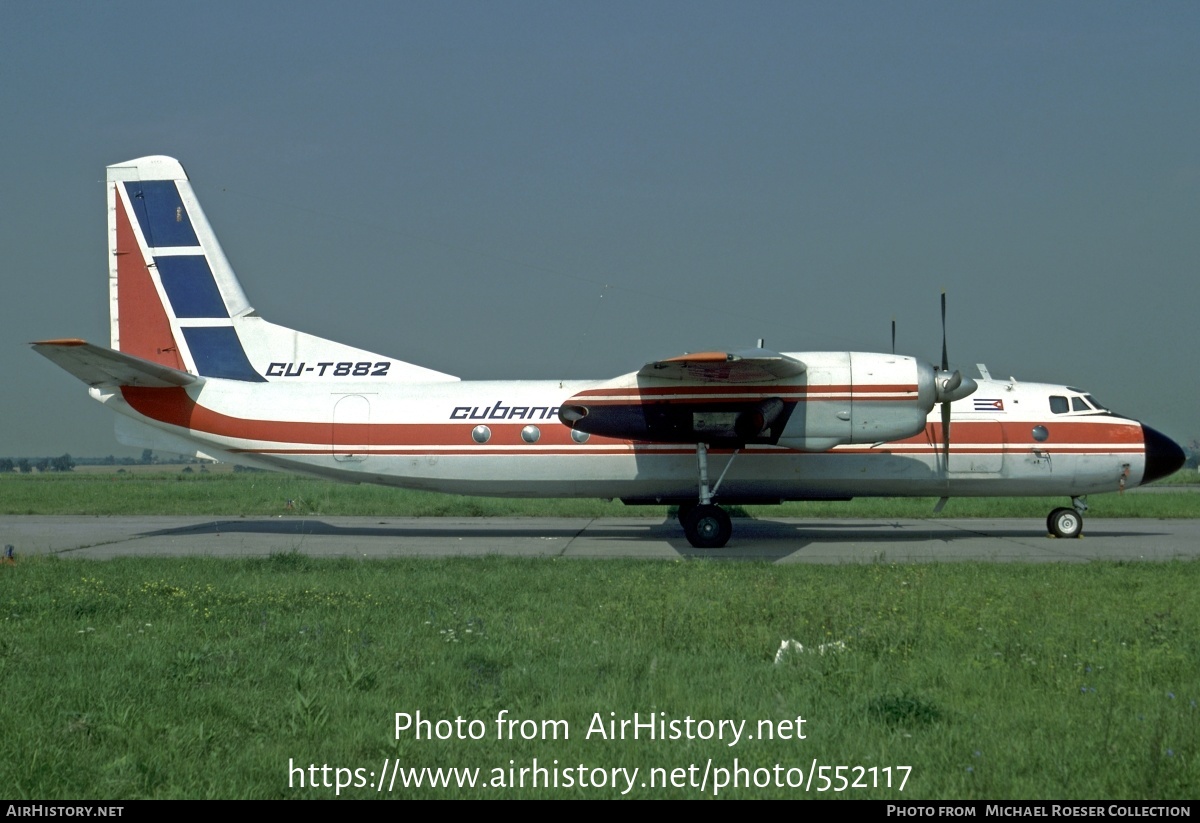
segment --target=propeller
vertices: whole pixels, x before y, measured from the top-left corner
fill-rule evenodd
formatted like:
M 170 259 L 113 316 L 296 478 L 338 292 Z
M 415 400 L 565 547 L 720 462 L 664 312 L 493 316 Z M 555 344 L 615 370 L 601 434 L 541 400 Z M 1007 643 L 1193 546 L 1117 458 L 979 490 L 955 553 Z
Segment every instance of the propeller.
M 970 396 L 977 388 L 975 381 L 970 378 L 964 378 L 960 371 L 956 370 L 951 374 L 949 370 L 946 325 L 946 293 L 943 288 L 941 295 L 942 348 L 941 367 L 935 377 L 936 400 L 941 403 L 941 417 L 943 437 L 943 459 L 947 472 L 950 449 L 951 402 Z

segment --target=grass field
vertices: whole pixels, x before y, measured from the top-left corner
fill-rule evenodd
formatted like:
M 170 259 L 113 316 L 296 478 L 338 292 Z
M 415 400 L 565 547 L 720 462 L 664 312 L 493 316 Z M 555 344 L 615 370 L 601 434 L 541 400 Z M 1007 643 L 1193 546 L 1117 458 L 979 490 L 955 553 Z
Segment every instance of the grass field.
M 626 507 L 618 501 L 479 498 L 421 492 L 366 485 L 352 485 L 272 473 L 231 473 L 227 469 L 185 473 L 181 467 L 150 466 L 120 473 L 112 467 L 94 467 L 88 472 L 0 476 L 0 514 L 205 515 L 272 516 L 277 514 L 424 516 L 570 516 L 574 517 L 631 516 L 663 517 L 665 507 Z M 774 517 L 865 517 L 916 518 L 933 516 L 934 498 L 860 499 L 847 502 L 795 503 L 769 507 L 735 507 L 734 514 Z M 1184 490 L 1177 492 L 1091 495 L 1091 517 L 1200 518 L 1200 494 Z M 956 498 L 942 511 L 945 517 L 1014 517 L 1043 519 L 1052 508 L 1069 504 L 1062 498 Z M 1188 480 L 1197 473 L 1188 471 L 1173 478 Z
M 0 567 L 0 783 L 9 797 L 29 799 L 427 797 L 777 797 L 1031 799 L 1194 799 L 1200 776 L 1200 563 L 1094 563 L 1083 565 L 966 564 L 782 566 L 753 562 L 478 558 L 352 561 L 279 554 L 259 560 L 129 558 L 102 562 L 33 557 Z M 335 484 L 282 475 L 112 471 L 0 477 L 0 509 L 16 514 L 421 515 L 663 515 L 663 510 L 595 501 L 504 501 Z M 1184 492 L 1092 496 L 1095 516 L 1197 517 L 1200 494 Z M 863 500 L 761 509 L 774 516 L 928 517 L 933 500 Z M 952 500 L 946 516 L 1041 517 L 1062 500 Z M 597 729 L 636 718 L 663 721 L 676 738 L 605 739 Z
M 483 559 L 342 561 L 283 554 L 259 561 L 129 559 L 99 562 L 35 559 L 0 568 L 0 682 L 0 785 L 16 798 L 296 798 L 341 797 L 618 797 L 637 768 L 628 797 L 795 797 L 1035 799 L 1195 798 L 1200 773 L 1200 564 L 777 566 L 757 563 Z M 378 774 L 398 762 L 405 768 L 479 769 L 476 788 L 401 787 L 405 775 L 377 794 Z M 593 724 L 635 717 L 679 721 L 680 740 L 602 739 Z M 740 741 L 687 739 L 686 719 L 746 721 Z M 559 788 L 511 787 L 535 761 L 554 769 Z M 397 735 L 396 713 L 417 714 L 451 739 L 416 739 L 413 723 Z M 775 659 L 782 642 L 793 639 L 806 648 Z M 500 715 L 526 724 L 497 727 Z M 740 789 L 727 784 L 744 767 Z

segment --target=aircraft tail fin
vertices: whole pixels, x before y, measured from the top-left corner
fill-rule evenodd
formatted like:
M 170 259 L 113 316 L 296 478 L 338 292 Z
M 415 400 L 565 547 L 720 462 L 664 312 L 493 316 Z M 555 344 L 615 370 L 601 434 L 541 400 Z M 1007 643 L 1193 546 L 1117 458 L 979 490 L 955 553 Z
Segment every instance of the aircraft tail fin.
M 199 204 L 181 163 L 167 156 L 148 156 L 108 167 L 110 336 L 112 349 L 173 370 L 199 376 L 253 382 L 294 379 L 330 381 L 368 377 L 407 382 L 450 381 L 458 378 L 266 322 L 251 307 Z

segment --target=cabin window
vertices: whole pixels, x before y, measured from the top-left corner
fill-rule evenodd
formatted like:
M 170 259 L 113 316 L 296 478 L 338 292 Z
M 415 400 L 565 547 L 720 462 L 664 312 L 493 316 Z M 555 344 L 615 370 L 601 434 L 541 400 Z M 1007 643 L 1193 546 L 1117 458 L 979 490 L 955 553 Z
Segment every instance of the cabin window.
M 571 435 L 572 440 L 578 444 L 582 444 L 587 442 L 590 436 L 588 433 L 576 430 L 572 430 Z
M 540 429 L 536 426 L 532 425 L 528 425 L 522 428 L 521 435 L 522 439 L 524 442 L 532 444 L 537 442 L 540 438 Z
M 1044 442 L 1047 440 L 1049 435 L 1046 427 L 1039 425 L 1032 428 L 1032 436 L 1035 441 Z
M 476 443 L 483 444 L 489 441 L 491 436 L 490 428 L 484 425 L 478 425 L 472 429 L 471 436 Z
M 1069 412 L 1069 407 L 1067 398 L 1063 396 L 1050 396 L 1049 400 L 1051 412 L 1055 414 L 1063 414 Z

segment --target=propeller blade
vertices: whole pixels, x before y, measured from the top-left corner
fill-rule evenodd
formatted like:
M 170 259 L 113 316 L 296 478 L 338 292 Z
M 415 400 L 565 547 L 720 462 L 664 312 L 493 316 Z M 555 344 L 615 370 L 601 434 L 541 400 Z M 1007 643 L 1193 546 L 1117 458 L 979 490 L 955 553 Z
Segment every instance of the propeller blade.
M 892 344 L 891 351 L 893 355 L 895 354 L 896 334 L 896 320 L 893 316 L 891 324 L 891 342 Z
M 963 380 L 961 372 L 956 370 L 949 378 L 942 379 L 938 385 L 938 394 L 942 401 L 941 412 L 943 440 L 943 463 L 945 471 L 949 471 L 951 403 L 957 390 L 962 386 Z M 941 296 L 942 350 L 941 372 L 944 376 L 949 370 L 946 322 L 946 292 L 943 288 Z M 974 391 L 973 385 L 967 393 Z
M 945 372 L 948 371 L 948 357 L 946 337 L 946 293 L 943 288 L 941 295 L 942 346 L 941 371 Z
M 950 449 L 950 427 L 951 409 L 949 401 L 941 404 L 941 410 L 943 441 L 943 456 L 944 468 L 948 472 L 948 465 Z

